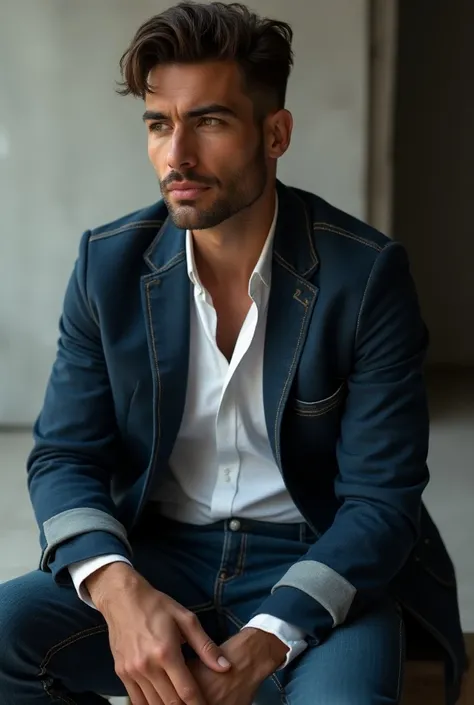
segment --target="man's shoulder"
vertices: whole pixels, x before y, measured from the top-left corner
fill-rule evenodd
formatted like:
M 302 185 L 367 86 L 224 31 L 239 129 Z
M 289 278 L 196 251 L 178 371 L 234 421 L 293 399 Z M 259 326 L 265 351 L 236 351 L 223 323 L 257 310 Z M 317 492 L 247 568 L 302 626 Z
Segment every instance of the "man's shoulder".
M 382 250 L 390 243 L 391 239 L 364 221 L 334 206 L 316 194 L 297 188 L 290 189 L 305 203 L 316 248 L 334 247 L 346 251 L 350 249 L 361 254 L 365 251 L 374 253 Z
M 168 212 L 163 200 L 161 200 L 153 204 L 127 214 L 112 221 L 89 230 L 87 234 L 88 243 L 101 242 L 107 241 L 112 246 L 121 246 L 137 233 L 155 235 L 168 216 Z

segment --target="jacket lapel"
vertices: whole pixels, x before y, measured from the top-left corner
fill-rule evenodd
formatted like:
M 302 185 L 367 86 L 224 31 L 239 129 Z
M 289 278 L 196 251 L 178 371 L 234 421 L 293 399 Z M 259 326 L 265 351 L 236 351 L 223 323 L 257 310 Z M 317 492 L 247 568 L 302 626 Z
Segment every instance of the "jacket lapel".
M 154 435 L 146 486 L 142 487 L 140 505 L 145 498 L 153 477 L 155 469 L 163 466 L 162 461 L 168 461 L 180 426 L 185 403 L 189 357 L 189 329 L 191 286 L 187 271 L 185 248 L 185 231 L 177 229 L 168 218 L 145 255 L 145 260 L 152 271 L 141 279 L 141 294 L 153 382 L 153 413 Z
M 266 423 L 270 442 L 275 459 L 281 471 L 281 458 L 280 441 L 282 417 L 296 371 L 319 290 L 308 280 L 318 267 L 318 259 L 313 243 L 312 225 L 305 203 L 296 192 L 278 183 L 279 212 L 274 245 L 271 288 L 268 312 L 264 357 L 263 388 Z

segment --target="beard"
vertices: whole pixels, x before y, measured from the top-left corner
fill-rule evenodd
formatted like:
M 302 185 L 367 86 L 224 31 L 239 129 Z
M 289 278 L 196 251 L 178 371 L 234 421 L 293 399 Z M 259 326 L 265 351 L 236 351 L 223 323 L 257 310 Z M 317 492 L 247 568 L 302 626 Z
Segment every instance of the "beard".
M 232 173 L 223 181 L 216 179 L 206 181 L 190 170 L 183 172 L 174 172 L 166 178 L 170 181 L 187 180 L 215 187 L 218 192 L 213 202 L 205 207 L 200 207 L 196 201 L 182 201 L 177 205 L 172 203 L 167 196 L 166 189 L 161 185 L 164 200 L 173 223 L 180 229 L 193 230 L 201 230 L 213 228 L 253 205 L 262 195 L 265 189 L 268 178 L 263 139 L 263 135 L 254 154 L 248 164 L 239 170 Z

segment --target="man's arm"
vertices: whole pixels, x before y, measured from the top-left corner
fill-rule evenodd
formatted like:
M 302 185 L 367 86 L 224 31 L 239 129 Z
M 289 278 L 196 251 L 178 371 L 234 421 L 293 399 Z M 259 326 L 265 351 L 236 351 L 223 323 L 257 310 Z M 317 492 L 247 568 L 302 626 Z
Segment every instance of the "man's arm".
M 348 380 L 348 393 L 337 450 L 339 472 L 335 484 L 336 493 L 342 504 L 331 526 L 299 562 L 294 564 L 274 587 L 270 596 L 260 606 L 257 612 L 271 614 L 299 627 L 317 644 L 335 627 L 356 613 L 385 590 L 405 562 L 417 539 L 422 493 L 428 481 L 427 458 L 429 426 L 427 404 L 422 371 L 427 343 L 427 333 L 422 321 L 405 251 L 400 244 L 394 242 L 387 245 L 375 261 L 361 305 L 355 340 L 353 369 Z
M 131 552 L 125 529 L 115 516 L 115 507 L 110 490 L 111 475 L 120 464 L 120 448 L 113 401 L 102 346 L 99 326 L 88 299 L 87 282 L 88 232 L 81 239 L 79 255 L 67 288 L 61 320 L 57 355 L 50 378 L 43 407 L 34 429 L 35 446 L 28 460 L 28 486 L 40 533 L 42 550 L 41 569 L 51 571 L 57 581 L 69 580 L 67 565 L 89 558 L 109 554 L 118 554 L 130 559 Z

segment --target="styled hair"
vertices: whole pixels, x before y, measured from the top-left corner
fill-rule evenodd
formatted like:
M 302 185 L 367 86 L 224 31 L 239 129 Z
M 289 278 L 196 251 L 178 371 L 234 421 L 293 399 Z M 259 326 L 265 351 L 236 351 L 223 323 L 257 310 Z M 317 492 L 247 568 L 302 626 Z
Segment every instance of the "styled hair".
M 288 80 L 293 63 L 292 39 L 293 32 L 290 26 L 282 21 L 260 17 L 242 4 L 217 2 L 205 3 L 182 2 L 151 18 L 141 25 L 120 61 L 122 80 L 118 92 L 122 95 L 130 94 L 143 98 L 152 91 L 148 81 L 150 71 L 157 66 L 169 64 L 192 64 L 210 61 L 235 61 L 240 68 L 244 82 L 244 88 L 258 104 L 266 110 L 284 108 Z

